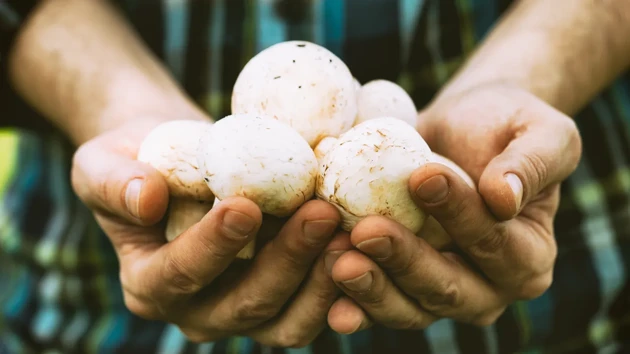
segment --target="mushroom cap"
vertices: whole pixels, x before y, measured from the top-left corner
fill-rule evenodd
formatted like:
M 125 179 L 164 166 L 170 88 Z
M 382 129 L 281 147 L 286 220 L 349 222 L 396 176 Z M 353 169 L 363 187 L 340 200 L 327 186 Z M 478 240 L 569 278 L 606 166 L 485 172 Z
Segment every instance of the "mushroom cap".
M 419 231 L 425 219 L 425 213 L 415 205 L 408 190 L 408 181 L 413 171 L 430 161 L 431 150 L 419 133 L 408 123 L 393 117 L 383 117 L 369 120 L 354 127 L 340 136 L 323 160 L 323 166 L 318 179 L 316 192 L 318 197 L 336 206 L 342 215 L 342 229 L 349 231 L 363 218 L 370 215 L 381 215 L 397 221 L 415 233 Z
M 325 137 L 318 143 L 314 150 L 315 155 L 320 166 L 321 167 L 323 160 L 325 156 L 331 149 L 334 145 L 337 140 L 337 138 L 331 137 Z
M 314 191 L 318 167 L 315 154 L 303 137 L 290 127 L 274 119 L 250 114 L 236 114 L 221 119 L 202 137 L 197 157 L 201 172 L 208 186 L 220 200 L 233 196 L 240 196 L 250 199 L 260 207 L 262 212 L 280 217 L 289 215 L 314 195 Z
M 451 160 L 441 155 L 436 153 L 432 153 L 431 162 L 440 163 L 448 167 L 456 173 L 472 188 L 476 189 L 475 183 L 469 174 L 464 171 L 461 167 Z
M 412 99 L 402 87 L 393 82 L 385 80 L 374 80 L 363 85 L 359 91 L 357 99 L 358 105 L 358 111 L 355 125 L 374 118 L 383 117 L 395 117 L 402 120 L 415 127 L 417 124 L 418 111 Z
M 197 150 L 200 139 L 203 135 L 213 125 L 209 121 L 191 120 L 176 120 L 162 123 L 154 128 L 144 139 L 137 154 L 137 160 L 149 164 L 163 175 L 169 188 L 170 196 L 189 198 L 201 201 L 212 201 L 214 197 L 198 171 L 197 156 Z
M 357 80 L 359 79 L 353 78 L 353 81 L 355 86 L 355 90 L 358 92 L 362 87 L 361 83 Z
M 302 135 L 312 148 L 325 136 L 337 136 L 351 127 L 356 117 L 357 110 L 356 92 L 352 75 L 344 62 L 324 47 L 305 41 L 288 41 L 271 46 L 257 54 L 244 66 L 235 83 L 232 95 L 232 115 L 245 113 L 271 117 L 289 125 Z

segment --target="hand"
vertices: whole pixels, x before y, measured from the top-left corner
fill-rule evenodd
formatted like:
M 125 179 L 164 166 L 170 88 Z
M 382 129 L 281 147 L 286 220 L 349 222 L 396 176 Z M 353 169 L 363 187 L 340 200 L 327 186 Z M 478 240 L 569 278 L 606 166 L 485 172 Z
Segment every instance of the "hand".
M 351 247 L 348 234 L 333 235 L 340 219 L 335 208 L 321 200 L 305 203 L 283 226 L 281 220 L 263 218 L 259 208 L 252 202 L 243 198 L 226 198 L 200 221 L 168 244 L 165 239 L 163 226 L 159 224 L 167 209 L 168 191 L 163 177 L 149 166 L 135 160 L 138 148 L 143 138 L 156 123 L 148 123 L 127 125 L 98 137 L 81 146 L 75 155 L 72 172 L 73 187 L 79 196 L 94 212 L 96 219 L 111 240 L 120 262 L 120 274 L 126 306 L 134 313 L 145 318 L 170 322 L 177 325 L 191 341 L 212 341 L 232 335 L 246 335 L 266 345 L 289 347 L 307 345 L 325 327 L 327 312 L 340 291 L 331 280 L 324 264 L 324 256 Z M 235 256 L 257 233 L 262 241 L 266 234 L 274 236 L 262 248 L 250 264 L 239 263 Z M 128 182 L 139 177 L 144 183 L 135 189 Z
M 433 150 L 451 159 L 469 173 L 477 185 L 480 192 L 471 189 L 457 174 L 441 164 L 428 164 L 415 171 L 410 179 L 409 188 L 418 205 L 437 220 L 455 243 L 457 249 L 440 253 L 398 224 L 382 217 L 370 217 L 358 224 L 352 232 L 351 241 L 360 251 L 351 251 L 342 255 L 333 266 L 332 278 L 348 296 L 337 301 L 330 310 L 328 320 L 332 328 L 341 333 L 350 333 L 367 327 L 374 321 L 393 328 L 420 329 L 443 317 L 482 326 L 493 323 L 511 302 L 539 297 L 551 285 L 557 249 L 554 237 L 553 220 L 559 204 L 559 184 L 575 170 L 581 154 L 581 139 L 572 120 L 525 91 L 505 86 L 487 86 L 454 97 L 439 99 L 419 116 L 419 130 Z

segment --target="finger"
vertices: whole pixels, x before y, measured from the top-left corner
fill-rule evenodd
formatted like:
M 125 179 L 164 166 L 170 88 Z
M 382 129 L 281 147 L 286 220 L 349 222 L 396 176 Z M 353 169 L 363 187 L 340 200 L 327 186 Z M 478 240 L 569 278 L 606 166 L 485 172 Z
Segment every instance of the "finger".
M 399 290 L 379 267 L 369 258 L 357 251 L 350 251 L 343 254 L 336 262 L 333 267 L 332 278 L 344 292 L 356 302 L 375 322 L 391 328 L 400 329 L 423 329 L 436 320 L 434 316 L 422 310 L 417 303 Z
M 213 323 L 220 329 L 227 328 L 251 328 L 277 315 L 287 301 L 296 291 L 307 275 L 314 262 L 332 239 L 340 219 L 337 209 L 324 201 L 313 200 L 304 204 L 290 219 L 284 226 L 278 235 L 267 243 L 253 261 L 251 266 L 239 282 L 229 292 L 214 311 Z M 191 321 L 204 322 L 206 318 L 194 318 L 194 313 Z
M 336 301 L 331 307 L 328 313 L 328 325 L 337 333 L 345 335 L 355 333 L 371 327 L 373 322 L 358 304 L 350 298 L 346 296 L 343 296 Z
M 304 285 L 281 314 L 270 322 L 245 333 L 264 345 L 287 347 L 302 347 L 313 341 L 325 327 L 328 311 L 341 292 L 329 275 L 325 264 L 330 261 L 329 257 L 337 257 L 352 248 L 348 233 L 339 232 L 326 248 L 311 270 L 309 276 Z
M 452 171 L 438 164 L 427 164 L 415 171 L 410 178 L 410 188 L 418 206 L 434 217 L 448 233 L 460 249 L 469 255 L 472 259 L 491 280 L 501 288 L 520 293 L 524 284 L 533 284 L 534 288 L 543 289 L 551 280 L 551 272 L 556 252 L 553 241 L 544 229 L 532 224 L 498 222 L 487 208 L 481 196 L 467 185 L 463 180 Z M 534 292 L 527 289 L 526 293 Z
M 422 308 L 439 317 L 446 317 L 469 323 L 486 323 L 498 310 L 502 311 L 505 302 L 501 295 L 484 279 L 458 259 L 446 257 L 400 224 L 383 217 L 370 217 L 363 220 L 353 228 L 351 239 L 353 244 L 376 262 L 402 291 L 419 302 Z
M 161 174 L 156 170 L 145 164 L 136 161 L 130 156 L 109 149 L 99 140 L 94 140 L 83 145 L 78 149 L 73 158 L 73 166 L 71 176 L 73 188 L 81 200 L 90 208 L 106 215 L 115 215 L 130 223 L 138 225 L 153 225 L 161 219 L 166 211 L 168 204 L 168 188 Z
M 121 259 L 122 276 L 126 284 L 133 284 L 133 289 L 136 296 L 159 305 L 164 312 L 168 312 L 172 307 L 177 307 L 210 283 L 228 267 L 238 253 L 255 235 L 260 226 L 262 215 L 256 204 L 244 198 L 225 198 L 199 222 L 191 227 L 172 242 L 166 243 L 151 255 L 129 254 Z
M 480 177 L 479 190 L 493 213 L 501 220 L 507 220 L 518 214 L 522 207 L 549 186 L 560 183 L 565 179 L 576 169 L 581 153 L 581 142 L 578 130 L 572 120 L 551 108 L 545 106 L 540 114 L 544 121 L 530 123 L 526 126 L 519 127 L 516 136 L 500 154 L 490 161 Z

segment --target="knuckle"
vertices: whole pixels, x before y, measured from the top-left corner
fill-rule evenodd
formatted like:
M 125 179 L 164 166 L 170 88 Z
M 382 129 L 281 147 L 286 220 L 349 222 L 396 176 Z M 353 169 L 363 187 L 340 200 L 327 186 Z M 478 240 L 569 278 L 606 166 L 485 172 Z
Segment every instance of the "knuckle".
M 544 294 L 550 287 L 553 281 L 553 272 L 548 272 L 542 275 L 536 276 L 524 282 L 518 287 L 516 289 L 514 295 L 517 299 L 522 300 L 532 300 L 537 298 Z
M 281 259 L 282 263 L 284 264 L 287 269 L 302 269 L 306 265 L 310 264 L 311 257 L 309 257 L 309 252 L 297 247 L 285 244 L 278 247 L 281 249 L 277 253 Z M 279 243 L 282 241 L 278 240 L 276 241 Z M 273 242 L 277 240 L 272 240 Z
M 525 171 L 530 175 L 529 178 L 530 180 L 535 182 L 535 186 L 532 187 L 539 190 L 545 183 L 548 179 L 548 169 L 547 165 L 542 157 L 538 154 L 532 152 L 526 155 L 525 153 L 523 162 L 525 165 Z
M 188 340 L 188 341 L 199 344 L 200 343 L 212 342 L 219 338 L 210 331 L 205 331 L 201 330 L 184 328 L 183 327 L 179 327 L 180 330 Z
M 309 237 L 291 237 L 285 238 L 281 241 L 278 238 L 278 242 L 284 243 L 281 245 L 277 245 L 282 248 L 283 253 L 294 263 L 303 264 L 310 261 L 312 257 L 318 254 L 328 245 L 332 238 L 333 234 L 331 228 L 330 232 L 321 231 L 309 234 Z
M 462 297 L 458 285 L 453 281 L 448 281 L 439 286 L 437 290 L 429 294 L 419 298 L 419 301 L 422 307 L 428 311 L 434 313 L 440 313 L 449 312 L 453 309 L 460 308 L 462 304 Z
M 234 253 L 237 249 L 243 242 L 236 241 L 228 237 L 223 237 L 218 240 L 212 233 L 208 233 L 201 237 L 199 245 L 205 255 L 210 259 L 225 259 L 230 257 L 234 257 Z
M 583 142 L 579 130 L 575 121 L 569 117 L 564 116 L 562 120 L 562 125 L 561 129 L 566 132 L 567 138 L 566 146 L 565 147 L 567 154 L 568 161 L 573 162 L 570 166 L 570 172 L 576 169 L 580 161 L 580 157 L 582 153 L 583 147 Z
M 203 286 L 201 283 L 192 277 L 178 259 L 171 255 L 165 258 L 163 265 L 163 277 L 166 283 L 174 293 L 192 294 L 198 292 Z
M 409 316 L 409 317 L 392 324 L 392 328 L 403 330 L 421 330 L 426 329 L 429 325 L 428 321 L 421 315 L 416 315 L 414 316 Z
M 87 202 L 91 205 L 95 204 L 108 205 L 110 204 L 109 200 L 112 200 L 112 188 L 111 188 L 108 180 L 104 178 L 98 178 L 93 180 L 94 186 L 94 190 L 89 193 L 86 197 Z
M 563 114 L 553 116 L 556 117 L 555 122 L 559 131 L 566 132 L 570 136 L 579 136 L 579 130 L 577 125 L 575 121 L 570 117 Z
M 278 307 L 267 301 L 262 301 L 260 297 L 255 297 L 250 295 L 241 300 L 235 307 L 233 314 L 235 323 L 260 323 L 268 320 L 276 315 L 280 310 Z
M 468 208 L 468 201 L 464 198 L 445 198 L 441 203 L 444 210 L 443 212 L 439 213 L 440 219 L 451 222 L 458 221 L 462 219 L 466 215 L 466 211 Z
M 313 291 L 312 295 L 314 299 L 313 303 L 317 304 L 322 307 L 329 307 L 336 298 L 338 294 L 338 289 L 331 280 L 330 285 L 321 285 L 320 289 Z
M 384 308 L 384 301 L 383 290 L 376 287 L 372 287 L 368 291 L 358 294 L 356 293 L 352 296 L 359 302 L 363 304 L 368 305 L 375 308 Z
M 303 348 L 309 345 L 313 340 L 312 336 L 306 333 L 300 329 L 295 327 L 284 327 L 276 332 L 274 340 L 274 346 L 278 347 L 298 349 Z
M 306 237 L 299 238 L 299 245 L 296 249 L 303 250 L 308 252 L 313 251 L 318 251 L 325 247 L 332 238 L 332 233 L 328 234 L 323 233 L 317 237 L 310 237 L 306 238 Z
M 573 157 L 575 162 L 574 168 L 576 168 L 580 158 L 579 158 L 581 154 L 583 149 L 583 145 L 582 138 L 580 134 L 576 124 L 574 120 L 568 118 L 567 120 L 570 125 L 569 132 L 569 140 L 570 138 L 569 146 L 569 150 L 574 153 Z
M 475 317 L 470 323 L 474 326 L 481 327 L 485 327 L 493 325 L 499 318 L 503 313 L 505 311 L 505 307 L 498 311 L 494 311 L 489 313 L 484 313 Z
M 84 199 L 83 187 L 80 182 L 79 178 L 81 167 L 82 162 L 85 149 L 85 144 L 78 147 L 72 158 L 72 163 L 70 179 L 71 184 L 74 191 L 78 194 L 79 198 Z
M 470 245 L 469 245 L 467 250 L 472 257 L 479 259 L 497 259 L 502 257 L 503 251 L 509 242 L 510 236 L 506 225 L 502 224 L 497 224 L 491 231 L 487 232 L 481 237 L 480 237 Z
M 407 277 L 411 275 L 417 274 L 416 265 L 417 259 L 423 255 L 417 253 L 419 252 L 422 253 L 424 246 L 422 246 L 415 252 L 405 252 L 406 257 L 394 258 L 390 261 L 391 264 L 388 270 L 389 275 L 393 278 L 403 278 Z M 425 243 L 420 243 L 423 245 Z
M 145 302 L 140 300 L 135 296 L 125 292 L 123 298 L 125 306 L 130 312 L 139 317 L 149 320 L 158 320 L 162 318 L 161 313 L 154 307 L 156 306 L 149 305 Z

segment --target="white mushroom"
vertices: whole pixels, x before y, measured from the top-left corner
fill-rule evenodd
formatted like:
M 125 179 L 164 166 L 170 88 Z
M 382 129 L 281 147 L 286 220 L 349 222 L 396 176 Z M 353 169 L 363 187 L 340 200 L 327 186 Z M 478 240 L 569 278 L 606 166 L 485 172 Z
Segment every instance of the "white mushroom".
M 415 127 L 418 114 L 416 107 L 412 99 L 402 87 L 393 82 L 385 80 L 373 80 L 362 86 L 357 97 L 358 107 L 357 118 L 354 125 L 356 125 L 368 120 L 381 117 L 394 117 L 402 120 Z
M 170 199 L 167 223 L 165 234 L 167 240 L 172 241 L 184 231 L 197 222 L 212 208 L 213 195 L 198 171 L 196 153 L 201 136 L 213 126 L 210 122 L 194 120 L 178 120 L 163 123 L 157 126 L 144 138 L 137 155 L 137 160 L 149 164 L 163 175 L 169 188 Z
M 289 126 L 273 119 L 249 114 L 236 114 L 221 119 L 202 137 L 197 157 L 200 170 L 209 188 L 219 200 L 233 196 L 240 196 L 248 198 L 258 205 L 263 213 L 281 217 L 287 216 L 296 211 L 298 207 L 313 197 L 318 168 L 317 161 L 314 152 L 304 138 Z M 240 255 L 245 258 L 252 258 L 255 244 L 254 239 Z
M 304 137 L 312 149 L 323 138 L 327 136 L 337 137 L 352 126 L 356 117 L 357 109 L 356 91 L 353 77 L 345 63 L 324 47 L 306 41 L 287 41 L 269 47 L 252 58 L 241 71 L 234 85 L 232 97 L 232 114 L 251 114 L 271 117 L 289 125 Z
M 414 204 L 408 189 L 408 181 L 414 170 L 430 161 L 431 150 L 424 140 L 412 126 L 398 118 L 390 117 L 382 117 L 363 122 L 341 135 L 323 159 L 323 167 L 318 178 L 316 191 L 318 198 L 329 202 L 338 208 L 342 216 L 342 227 L 349 232 L 362 218 L 371 215 L 381 215 L 397 221 L 415 233 L 419 231 L 425 219 L 425 213 Z
M 201 220 L 213 207 L 212 199 L 202 201 L 185 198 L 172 198 L 170 202 L 168 218 L 165 230 L 165 234 L 166 238 L 169 242 L 173 240 L 190 227 Z
M 355 87 L 356 92 L 360 92 L 359 91 L 362 87 L 361 83 L 357 80 L 359 79 L 353 78 L 353 80 Z
M 331 149 L 334 146 L 335 142 L 339 139 L 332 137 L 326 137 L 320 141 L 315 148 L 314 151 L 316 157 L 319 165 L 321 167 L 325 156 Z

